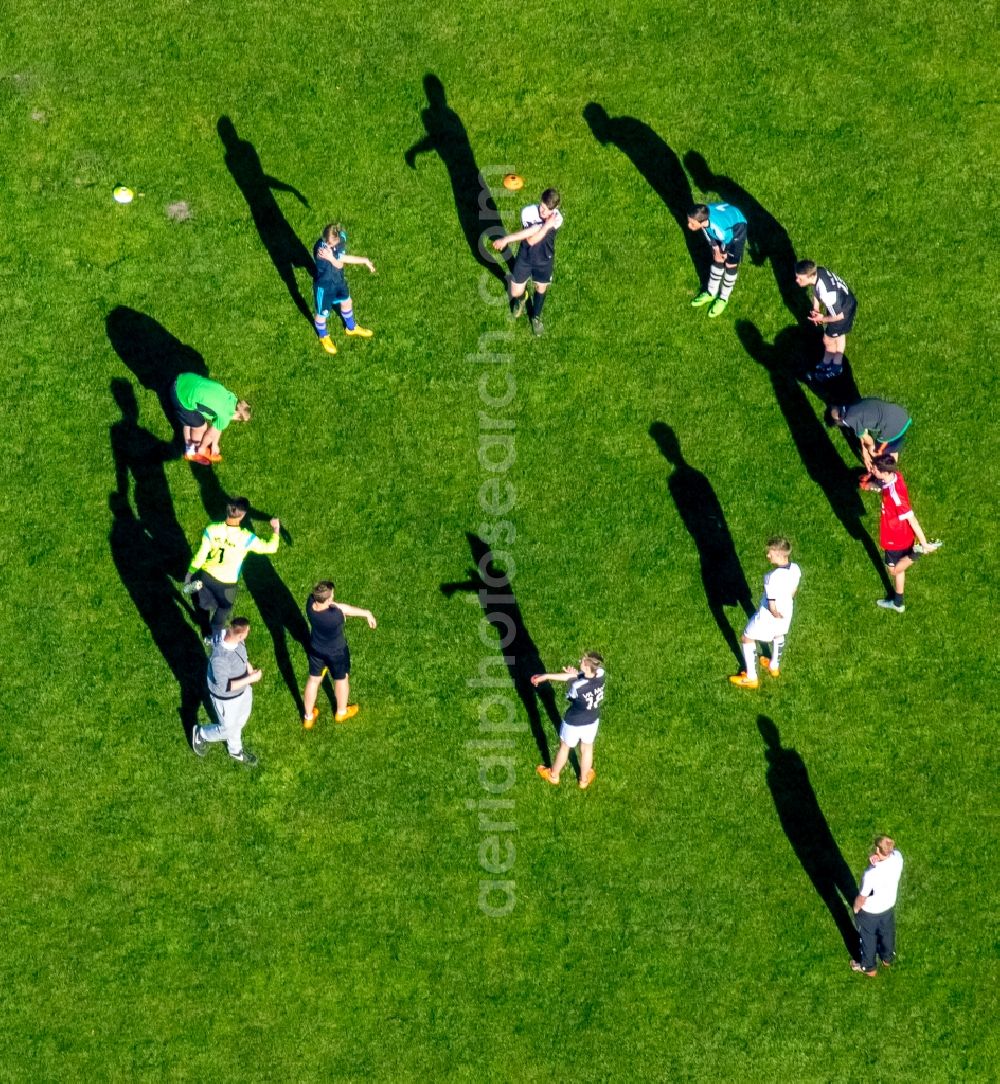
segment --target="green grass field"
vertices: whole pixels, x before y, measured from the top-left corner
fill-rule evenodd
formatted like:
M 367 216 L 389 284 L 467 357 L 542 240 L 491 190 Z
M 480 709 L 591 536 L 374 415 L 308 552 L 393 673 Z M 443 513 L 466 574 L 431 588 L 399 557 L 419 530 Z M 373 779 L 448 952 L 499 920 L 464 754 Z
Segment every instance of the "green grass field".
M 997 1075 L 996 432 L 996 23 L 992 5 L 809 3 L 462 6 L 237 4 L 33 5 L 14 0 L 0 34 L 3 351 L 3 658 L 0 1080 L 325 1080 L 990 1081 Z M 860 391 L 905 403 L 917 419 L 903 463 L 920 523 L 946 546 L 909 576 L 905 616 L 876 610 L 881 584 L 864 539 L 878 534 L 877 497 L 854 493 L 848 444 L 822 424 L 823 404 L 786 371 L 798 348 L 772 262 L 745 262 L 727 313 L 713 322 L 687 304 L 699 286 L 677 208 L 736 188 L 748 195 L 772 242 L 834 268 L 861 297 L 848 355 Z M 174 585 L 223 493 L 244 493 L 290 534 L 275 558 L 248 561 L 239 610 L 251 618 L 250 658 L 265 670 L 246 740 L 262 761 L 257 772 L 189 752 L 181 720 L 197 710 L 203 651 Z M 477 537 L 491 541 L 512 586 L 520 656 L 556 670 L 590 646 L 605 653 L 609 681 L 592 789 L 548 788 L 534 774 L 540 750 L 471 581 Z M 789 534 L 804 575 L 780 681 L 748 693 L 728 685 L 743 610 L 709 611 L 697 540 L 711 551 L 714 495 L 751 592 L 759 594 L 766 536 Z M 491 180 L 505 224 L 546 184 L 562 189 L 565 217 L 543 339 L 507 319 L 499 284 L 475 259 L 479 169 Z M 900 967 L 872 981 L 850 973 L 841 932 L 808 871 L 840 857 L 859 875 L 874 833 L 891 832 L 907 859 L 898 914 Z M 349 623 L 357 719 L 302 732 L 296 695 L 307 668 L 291 619 L 316 578 L 335 578 L 340 599 L 373 609 L 380 627 Z M 155 384 L 173 369 L 200 366 L 253 403 L 254 422 L 227 432 L 214 473 L 178 460 Z M 301 251 L 335 218 L 379 271 L 348 274 L 359 318 L 377 334 L 326 357 L 292 296 L 311 297 Z M 525 176 L 527 200 L 498 188 L 508 167 Z M 678 441 L 688 472 L 660 451 L 665 425 Z M 140 193 L 127 208 L 110 199 L 117 182 Z M 542 741 L 554 755 L 558 739 L 541 705 Z M 427 76 L 439 79 L 447 102 L 428 103 Z M 430 132 L 442 150 L 407 156 Z

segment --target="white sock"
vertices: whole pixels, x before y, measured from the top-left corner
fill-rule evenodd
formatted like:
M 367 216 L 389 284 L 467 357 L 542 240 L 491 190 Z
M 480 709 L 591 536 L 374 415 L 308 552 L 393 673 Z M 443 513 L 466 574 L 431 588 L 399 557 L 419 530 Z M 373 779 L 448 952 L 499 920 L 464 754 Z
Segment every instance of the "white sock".
M 752 680 L 757 680 L 756 659 L 756 646 L 754 642 L 741 644 L 745 665 L 745 671 L 748 678 Z
M 770 669 L 776 672 L 779 670 L 781 654 L 782 654 L 784 642 L 784 636 L 779 637 L 775 637 L 772 643 L 772 652 L 770 662 Z
M 708 293 L 714 297 L 718 296 L 723 274 L 723 266 L 714 263 L 711 267 L 708 282 L 706 289 Z
M 720 299 L 724 301 L 728 300 L 734 286 L 738 272 L 727 270 L 722 280 L 721 291 L 719 295 Z

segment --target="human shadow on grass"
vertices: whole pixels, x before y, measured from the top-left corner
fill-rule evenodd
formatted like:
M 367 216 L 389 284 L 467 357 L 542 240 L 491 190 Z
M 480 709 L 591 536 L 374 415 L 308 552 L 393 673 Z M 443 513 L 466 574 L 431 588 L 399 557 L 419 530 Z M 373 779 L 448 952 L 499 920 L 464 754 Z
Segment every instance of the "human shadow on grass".
M 783 303 L 797 323 L 804 323 L 811 307 L 805 290 L 795 283 L 796 254 L 787 230 L 758 200 L 730 177 L 714 173 L 702 155 L 690 150 L 684 157 L 684 164 L 693 180 L 703 192 L 716 192 L 722 201 L 733 204 L 742 211 L 747 221 L 747 245 L 751 260 L 757 267 L 769 262 Z
M 429 73 L 424 77 L 423 84 L 428 102 L 421 115 L 427 134 L 404 153 L 404 160 L 411 169 L 415 169 L 418 155 L 433 152 L 438 154 L 448 173 L 459 222 L 469 248 L 477 262 L 503 283 L 511 268 L 507 258 L 488 247 L 490 241 L 506 233 L 489 186 L 479 168 L 466 130 L 459 116 L 448 104 L 443 84 L 436 75 Z
M 291 298 L 302 315 L 311 323 L 313 315 L 298 286 L 295 271 L 300 268 L 315 277 L 315 264 L 309 251 L 289 224 L 274 196 L 275 192 L 291 193 L 304 207 L 309 208 L 308 200 L 298 189 L 265 173 L 257 151 L 251 142 L 240 138 L 231 119 L 224 115 L 218 121 L 217 130 L 225 151 L 224 162 L 248 205 L 262 243 Z
M 740 606 L 748 618 L 753 612 L 751 593 L 720 503 L 707 477 L 686 462 L 673 428 L 657 420 L 650 425 L 649 433 L 662 454 L 674 468 L 668 482 L 668 489 L 683 523 L 696 547 L 700 560 L 702 581 L 710 611 L 723 637 L 740 665 L 743 661 L 739 640 L 728 619 L 725 607 Z
M 534 688 L 530 680 L 532 675 L 546 672 L 538 649 L 528 631 L 508 575 L 496 562 L 488 543 L 471 532 L 467 537 L 474 565 L 468 580 L 441 584 L 440 589 L 447 599 L 458 593 L 468 593 L 470 600 L 478 601 L 486 620 L 497 632 L 503 660 L 515 691 L 523 704 L 542 762 L 551 766 L 548 739 L 541 708 L 557 735 L 561 720 L 553 689 L 547 683 Z M 483 687 L 496 687 L 496 679 L 483 675 Z
M 767 371 L 779 406 L 807 474 L 823 492 L 834 514 L 849 536 L 860 543 L 877 571 L 887 591 L 890 585 L 878 548 L 862 522 L 866 510 L 858 486 L 858 476 L 844 461 L 829 435 L 822 419 L 817 418 L 812 405 L 794 372 L 803 349 L 802 339 L 811 329 L 791 325 L 779 334 L 773 344 L 765 342 L 758 328 L 748 321 L 737 321 L 736 334 L 747 354 Z
M 175 516 L 163 465 L 172 457 L 171 446 L 140 425 L 134 389 L 128 380 L 114 379 L 110 387 L 123 416 L 111 426 L 109 433 L 117 486 L 108 498 L 112 519 L 109 542 L 113 562 L 123 584 L 180 688 L 179 716 L 188 743 L 201 706 L 213 720 L 205 684 L 206 658 L 200 635 L 191 622 L 199 623 L 199 617 L 178 589 L 192 555 Z
M 173 383 L 180 374 L 190 372 L 207 377 L 208 372 L 203 358 L 199 353 L 179 340 L 150 316 L 124 306 L 118 306 L 109 313 L 105 321 L 108 338 L 117 354 L 143 387 L 157 395 L 161 408 L 174 429 L 177 442 L 172 458 L 179 457 L 183 448 L 182 430 L 177 420 L 171 394 Z
M 271 637 L 278 671 L 301 718 L 304 713 L 304 705 L 289 648 L 289 638 L 306 651 L 309 640 L 309 631 L 302 609 L 288 588 L 275 570 L 270 555 L 247 554 L 242 571 L 242 583 L 249 593 Z M 229 498 L 213 471 L 192 467 L 192 473 L 198 484 L 203 505 L 210 521 L 224 520 Z M 267 523 L 274 515 L 251 506 L 242 525 L 253 531 L 255 522 Z M 283 525 L 280 530 L 284 544 L 292 544 L 291 535 Z
M 677 155 L 656 131 L 641 120 L 630 116 L 610 117 L 602 105 L 590 101 L 584 108 L 583 115 L 594 136 L 602 146 L 613 145 L 623 152 L 663 202 L 680 230 L 700 282 L 705 278 L 711 258 L 710 250 L 702 238 L 686 228 L 688 213 L 695 202 L 688 178 Z
M 780 824 L 796 856 L 830 914 L 851 956 L 857 959 L 859 948 L 858 936 L 852 916 L 852 906 L 857 893 L 857 886 L 850 869 L 841 853 L 819 804 L 802 757 L 794 749 L 782 747 L 778 729 L 770 718 L 760 714 L 756 723 L 765 744 L 766 781 L 771 793 Z

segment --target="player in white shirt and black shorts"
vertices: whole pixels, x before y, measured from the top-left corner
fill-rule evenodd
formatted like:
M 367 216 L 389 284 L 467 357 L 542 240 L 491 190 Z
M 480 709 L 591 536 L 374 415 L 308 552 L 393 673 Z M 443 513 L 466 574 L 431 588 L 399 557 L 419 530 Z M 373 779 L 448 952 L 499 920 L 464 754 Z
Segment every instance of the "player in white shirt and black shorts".
M 510 306 L 512 315 L 517 318 L 524 314 L 527 301 L 526 290 L 529 278 L 534 285 L 530 314 L 533 333 L 538 336 L 545 332 L 541 317 L 546 294 L 553 275 L 556 232 L 562 227 L 563 219 L 560 209 L 561 197 L 557 189 L 548 188 L 542 192 L 538 203 L 524 207 L 521 212 L 522 229 L 514 233 L 505 235 L 493 242 L 494 249 L 499 252 L 511 244 L 520 242 L 510 280 Z
M 800 566 L 790 561 L 791 545 L 788 539 L 781 536 L 769 538 L 766 548 L 766 557 L 775 566 L 764 576 L 764 590 L 759 609 L 749 620 L 741 637 L 741 645 L 746 669 L 738 675 L 730 677 L 730 682 L 739 687 L 755 689 L 759 687 L 756 665 L 756 642 L 771 643 L 770 657 L 761 657 L 762 668 L 772 677 L 778 677 L 781 656 L 793 613 L 793 600 L 799 585 L 801 574 Z
M 597 776 L 593 768 L 593 748 L 599 725 L 600 708 L 604 697 L 605 674 L 602 656 L 592 651 L 582 655 L 579 666 L 566 666 L 561 672 L 532 675 L 531 682 L 534 687 L 543 681 L 566 682 L 570 684 L 566 694 L 569 706 L 560 728 L 560 746 L 552 766 L 538 765 L 537 772 L 550 784 L 559 785 L 561 772 L 568 761 L 570 750 L 579 746 L 580 789 L 586 789 Z
M 852 330 L 857 310 L 857 300 L 845 282 L 834 273 L 810 260 L 800 260 L 795 265 L 796 283 L 801 287 L 807 288 L 811 286 L 813 291 L 812 308 L 809 317 L 810 322 L 823 329 L 824 357 L 813 373 L 813 379 L 822 381 L 834 379 L 842 374 L 847 334 Z

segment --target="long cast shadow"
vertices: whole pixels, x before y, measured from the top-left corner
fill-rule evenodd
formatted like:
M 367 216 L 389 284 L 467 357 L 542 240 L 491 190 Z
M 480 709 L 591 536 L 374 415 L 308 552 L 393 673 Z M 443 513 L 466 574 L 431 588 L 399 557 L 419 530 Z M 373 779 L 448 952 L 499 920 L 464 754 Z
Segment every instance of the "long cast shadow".
M 594 136 L 602 146 L 613 145 L 623 152 L 664 203 L 680 229 L 699 280 L 704 279 L 710 260 L 710 251 L 704 240 L 687 229 L 687 217 L 694 200 L 688 178 L 677 155 L 663 139 L 647 124 L 631 116 L 610 117 L 602 105 L 590 101 L 583 110 L 583 115 Z
M 274 192 L 290 193 L 305 207 L 309 207 L 308 200 L 297 188 L 265 173 L 258 154 L 251 142 L 240 138 L 231 119 L 224 115 L 218 121 L 217 130 L 225 151 L 224 162 L 247 203 L 262 243 L 295 305 L 306 319 L 312 322 L 311 310 L 299 289 L 295 274 L 296 269 L 302 269 L 314 278 L 315 264 L 309 251 L 289 224 L 275 198 Z
M 205 682 L 206 657 L 199 634 L 190 622 L 199 620 L 174 583 L 183 577 L 191 554 L 174 513 L 163 464 L 170 458 L 170 445 L 139 425 L 134 391 L 128 380 L 112 380 L 112 390 L 123 417 L 111 426 L 109 434 L 116 475 L 116 489 L 108 496 L 112 519 L 109 542 L 112 558 L 121 580 L 180 688 L 179 717 L 188 742 L 201 706 L 212 719 Z
M 151 317 L 125 306 L 118 306 L 109 313 L 105 321 L 108 338 L 119 357 L 144 388 L 156 394 L 165 415 L 173 427 L 179 444 L 173 457 L 179 456 L 182 448 L 181 433 L 170 396 L 170 390 L 177 376 L 186 371 L 208 376 L 204 360 L 199 353 L 179 340 Z
M 794 749 L 782 747 L 778 729 L 770 718 L 761 715 L 756 722 L 765 744 L 766 778 L 780 823 L 796 856 L 830 914 L 851 956 L 857 958 L 859 944 L 851 910 L 858 889 L 850 869 L 842 855 L 820 807 L 803 760 Z
M 421 115 L 427 134 L 404 153 L 404 160 L 411 169 L 416 169 L 417 155 L 433 152 L 438 154 L 448 173 L 459 222 L 471 252 L 478 263 L 503 282 L 511 267 L 506 257 L 495 254 L 485 248 L 486 242 L 505 233 L 501 217 L 486 181 L 477 164 L 467 132 L 458 114 L 449 106 L 443 85 L 436 75 L 429 73 L 424 77 L 423 84 L 428 102 Z
M 792 326 L 779 333 L 773 345 L 766 343 L 757 327 L 748 321 L 737 321 L 736 332 L 747 354 L 768 372 L 776 398 L 803 464 L 809 476 L 822 490 L 833 512 L 849 536 L 861 544 L 888 591 L 889 581 L 878 548 L 862 522 L 865 511 L 855 472 L 845 464 L 821 420 L 817 416 L 794 372 L 803 350 L 803 336 L 809 332 L 800 326 Z
M 715 191 L 724 202 L 731 203 L 742 211 L 747 220 L 747 244 L 752 262 L 758 266 L 769 261 L 783 303 L 797 324 L 804 322 L 810 307 L 805 291 L 796 285 L 794 269 L 796 257 L 793 245 L 787 231 L 767 209 L 745 189 L 728 176 L 716 174 L 711 170 L 703 156 L 694 150 L 684 155 L 684 164 L 697 185 L 704 192 Z
M 740 606 L 748 618 L 753 612 L 752 596 L 719 501 L 707 477 L 685 461 L 677 437 L 671 427 L 657 420 L 650 427 L 649 434 L 674 470 L 668 481 L 668 489 L 683 523 L 699 553 L 702 581 L 710 611 L 723 637 L 739 664 L 743 661 L 738 637 L 731 626 L 725 611 L 726 606 Z
M 278 671 L 301 719 L 305 707 L 299 689 L 299 683 L 289 651 L 289 637 L 306 652 L 309 640 L 309 630 L 302 610 L 289 589 L 274 569 L 271 556 L 248 553 L 242 571 L 242 583 L 250 595 L 271 638 Z M 228 498 L 215 473 L 209 470 L 192 471 L 199 486 L 202 502 L 211 522 L 223 519 Z M 268 512 L 251 507 L 244 521 L 244 526 L 254 531 L 254 522 L 266 523 L 273 517 Z M 283 525 L 282 540 L 291 545 L 291 537 Z
M 541 758 L 546 765 L 551 765 L 547 735 L 539 705 L 543 708 L 553 729 L 558 734 L 561 718 L 553 689 L 547 683 L 534 688 L 529 680 L 533 674 L 546 672 L 538 650 L 526 627 L 521 609 L 517 602 L 507 573 L 496 565 L 490 546 L 479 536 L 468 532 L 467 537 L 474 565 L 468 580 L 441 584 L 440 589 L 447 599 L 460 592 L 475 593 L 486 619 L 498 633 L 504 662 L 515 690 L 523 705 Z

